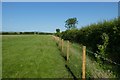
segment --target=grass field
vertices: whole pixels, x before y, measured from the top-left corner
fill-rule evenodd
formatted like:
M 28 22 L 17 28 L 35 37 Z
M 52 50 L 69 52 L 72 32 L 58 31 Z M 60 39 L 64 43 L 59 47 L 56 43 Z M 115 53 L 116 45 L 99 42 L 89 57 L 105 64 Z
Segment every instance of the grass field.
M 66 51 L 67 43 L 68 42 L 64 41 L 64 45 L 63 52 L 61 52 L 60 47 L 59 45 L 59 48 L 56 44 L 57 41 L 55 41 L 53 40 L 51 35 L 8 35 L 4 35 L 2 41 L 3 39 L 2 46 L 3 60 L 2 71 L 2 77 L 5 78 L 70 78 L 72 77 L 70 71 L 67 70 L 65 66 L 66 62 L 64 58 L 60 55 L 66 56 Z M 81 78 L 82 74 L 82 45 L 80 45 L 76 43 L 70 43 L 69 60 L 67 63 L 67 65 L 72 72 L 76 78 Z M 116 76 L 111 72 L 100 67 L 97 62 L 93 60 L 87 54 L 86 58 L 86 78 L 116 78 Z M 86 53 L 88 54 L 90 53 Z
M 63 58 L 61 57 L 60 53 L 61 53 L 58 49 L 56 45 L 55 41 L 53 41 L 52 36 L 48 35 L 49 36 L 43 35 L 8 35 L 4 35 L 2 41 L 2 56 L 3 60 L 2 67 L 2 77 L 5 78 L 66 78 L 71 76 L 65 67 L 65 62 Z
M 0 80 L 2 77 L 2 36 L 0 34 Z

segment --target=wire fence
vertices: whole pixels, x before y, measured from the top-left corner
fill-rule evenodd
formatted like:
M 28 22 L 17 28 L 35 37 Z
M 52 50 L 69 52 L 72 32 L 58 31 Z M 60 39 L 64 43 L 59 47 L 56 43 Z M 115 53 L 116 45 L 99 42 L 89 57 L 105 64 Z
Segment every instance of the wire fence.
M 120 66 L 120 64 L 111 60 L 100 55 L 89 50 L 86 50 L 86 52 L 87 52 L 94 55 L 97 59 L 97 57 L 103 58 L 102 59 L 107 61 L 118 66 Z
M 58 38 L 60 37 L 55 37 L 54 35 L 54 39 L 57 43 L 58 47 L 62 53 L 61 54 L 64 58 L 66 60 L 66 64 L 69 68 L 74 76 L 77 78 L 82 78 L 81 73 L 82 75 L 82 68 L 81 70 L 82 64 L 81 66 L 82 62 L 82 56 L 83 55 L 79 54 L 81 50 L 81 54 L 82 52 L 82 47 L 80 51 L 79 47 L 75 48 L 77 49 L 73 48 L 76 47 L 71 43 L 69 41 L 65 41 L 65 40 Z
M 99 57 L 106 61 L 107 61 L 115 65 L 120 66 L 120 64 L 113 61 L 98 54 L 91 51 L 87 49 L 84 51 L 86 52 L 85 55 L 83 54 L 84 50 L 82 46 L 77 44 L 72 44 L 71 42 L 67 41 L 64 40 L 58 37 L 54 36 L 53 37 L 53 38 L 56 42 L 58 46 L 58 47 L 62 53 L 61 55 L 65 58 L 67 66 L 68 66 L 76 78 L 88 78 L 92 77 L 95 78 L 99 78 L 106 77 L 106 75 L 108 79 L 111 75 L 111 79 L 112 77 L 116 77 L 117 76 L 112 76 L 111 72 L 109 75 L 109 72 L 106 72 L 98 67 L 94 67 L 97 65 L 97 62 L 94 62 L 89 59 L 89 57 L 90 59 L 89 54 L 91 55 L 91 54 L 95 56 L 96 58 Z

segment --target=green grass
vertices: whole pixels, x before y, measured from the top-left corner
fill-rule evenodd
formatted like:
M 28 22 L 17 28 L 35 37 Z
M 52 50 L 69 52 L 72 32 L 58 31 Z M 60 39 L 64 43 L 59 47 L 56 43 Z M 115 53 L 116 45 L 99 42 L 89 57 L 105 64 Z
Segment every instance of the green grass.
M 0 34 L 0 80 L 2 77 L 2 36 Z
M 81 78 L 82 74 L 82 45 L 80 45 L 76 43 L 71 43 L 70 45 L 70 49 L 69 56 L 70 54 L 68 65 L 67 63 L 68 66 L 71 70 L 75 76 L 77 78 Z M 108 70 L 106 70 L 101 67 L 100 66 L 96 61 L 87 55 L 86 56 L 86 78 L 116 78 L 116 75 L 112 74 L 114 73 Z M 66 46 L 67 44 L 65 40 L 64 42 L 64 46 L 63 55 L 66 56 Z M 91 53 L 86 53 L 89 54 Z
M 2 37 L 2 55 L 3 60 L 2 67 L 2 77 L 5 78 L 66 78 L 70 75 L 65 67 L 65 62 L 63 58 L 61 57 L 60 53 L 61 53 L 58 49 L 56 45 L 55 41 L 53 41 L 52 36 L 48 35 L 14 35 L 7 35 Z
M 3 59 L 1 58 L 3 61 L 2 66 L 2 77 L 5 78 L 68 78 L 72 77 L 65 67 L 66 60 L 65 62 L 64 58 L 60 55 L 66 56 L 66 47 L 67 43 L 68 42 L 64 41 L 64 46 L 62 54 L 61 52 L 58 48 L 55 41 L 51 38 L 53 37 L 49 35 L 8 35 L 4 36 L 3 35 L 2 44 L 2 51 Z M 82 46 L 77 44 L 78 43 L 70 43 L 70 51 L 69 56 L 70 54 L 69 61 L 67 64 L 71 71 L 72 71 L 76 78 L 81 78 L 82 70 Z M 116 78 L 116 76 L 111 72 L 107 70 L 104 70 L 95 60 L 91 58 L 87 55 L 86 58 L 86 77 L 89 78 Z
M 77 46 L 76 45 L 78 44 L 74 44 L 70 43 L 69 46 L 70 46 L 69 49 L 69 61 L 67 63 L 68 66 L 76 78 L 81 78 L 81 76 L 82 70 L 81 72 L 82 68 L 82 55 L 81 57 L 82 53 L 82 48 L 81 48 Z M 67 47 L 66 49 L 67 45 L 67 41 L 64 41 L 64 46 L 62 55 L 65 57 L 66 57 L 67 53 L 66 55 L 66 51 Z M 61 46 L 62 45 L 58 46 L 61 47 Z

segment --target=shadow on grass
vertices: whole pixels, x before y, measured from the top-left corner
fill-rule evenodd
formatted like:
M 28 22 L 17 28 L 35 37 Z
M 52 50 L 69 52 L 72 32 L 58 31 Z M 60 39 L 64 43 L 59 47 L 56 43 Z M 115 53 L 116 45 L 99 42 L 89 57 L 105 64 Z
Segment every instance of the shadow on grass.
M 67 64 L 69 64 L 67 62 L 67 58 L 64 54 L 63 56 L 64 53 L 60 51 L 62 50 L 59 48 L 58 48 L 60 52 L 62 53 L 60 54 L 64 59 L 66 61 L 65 66 L 68 72 L 72 75 L 73 79 L 71 80 L 77 80 L 77 79 Z M 58 44 L 56 42 L 57 48 L 58 46 Z
M 70 72 L 73 77 L 74 80 L 78 80 L 77 79 L 71 70 L 67 65 L 67 64 L 66 62 L 65 66 L 68 72 Z

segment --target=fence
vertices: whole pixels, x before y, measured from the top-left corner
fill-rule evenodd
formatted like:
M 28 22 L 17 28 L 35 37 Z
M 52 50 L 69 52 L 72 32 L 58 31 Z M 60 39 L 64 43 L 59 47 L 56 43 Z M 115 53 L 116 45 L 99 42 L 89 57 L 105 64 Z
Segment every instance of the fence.
M 110 72 L 102 70 L 100 67 L 94 65 L 98 65 L 98 63 L 94 61 L 91 61 L 87 55 L 88 54 L 92 54 L 96 57 L 98 57 L 98 56 L 109 62 L 118 66 L 120 66 L 120 64 L 117 63 L 112 61 L 109 59 L 103 57 L 91 51 L 86 49 L 86 46 L 82 46 L 81 48 L 81 46 L 77 44 L 77 47 L 76 44 L 73 44 L 68 41 L 63 41 L 65 40 L 58 38 L 60 37 L 53 36 L 53 37 L 57 44 L 59 49 L 60 49 L 62 53 L 61 55 L 65 58 L 67 65 L 71 70 L 76 78 L 81 78 L 83 79 L 92 77 L 93 78 L 115 78 L 116 76 L 114 75 L 109 71 Z

